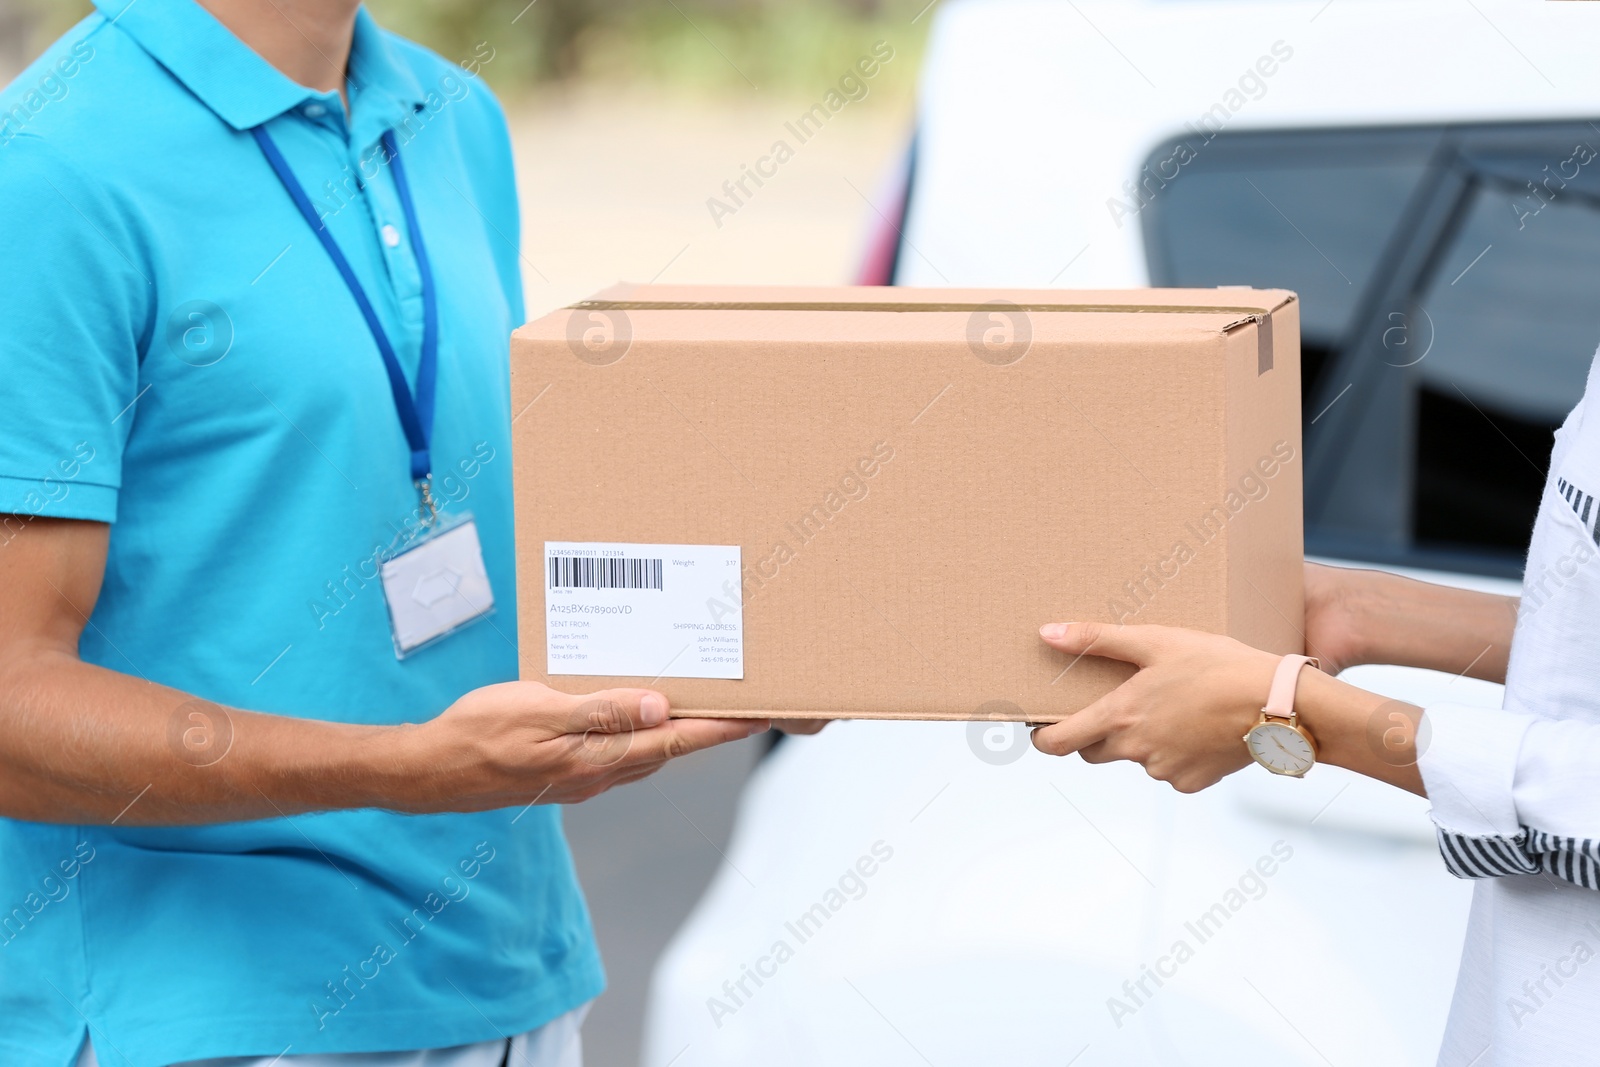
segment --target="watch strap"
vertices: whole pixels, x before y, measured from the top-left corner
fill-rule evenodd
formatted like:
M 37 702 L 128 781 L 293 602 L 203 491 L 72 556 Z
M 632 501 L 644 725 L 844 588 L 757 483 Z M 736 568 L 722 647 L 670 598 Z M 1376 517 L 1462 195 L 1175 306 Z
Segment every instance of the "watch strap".
M 1320 666 L 1315 658 L 1301 655 L 1286 655 L 1280 660 L 1274 673 L 1266 703 L 1262 710 L 1266 716 L 1288 719 L 1294 718 L 1294 705 L 1298 679 L 1301 670 L 1305 665 Z

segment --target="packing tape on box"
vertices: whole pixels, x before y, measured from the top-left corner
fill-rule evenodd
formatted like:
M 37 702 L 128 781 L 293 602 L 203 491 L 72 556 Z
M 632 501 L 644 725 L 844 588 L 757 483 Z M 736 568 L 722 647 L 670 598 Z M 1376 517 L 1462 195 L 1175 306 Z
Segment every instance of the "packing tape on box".
M 589 311 L 811 311 L 834 312 L 872 311 L 898 313 L 931 312 L 974 313 L 994 308 L 998 302 L 774 301 L 731 301 L 611 300 L 589 299 L 569 305 L 568 310 Z M 1273 368 L 1272 314 L 1275 309 L 1225 305 L 1092 304 L 1020 303 L 1002 301 L 1008 310 L 1045 313 L 1204 314 L 1228 314 L 1241 316 L 1221 327 L 1225 334 L 1246 324 L 1255 324 L 1258 329 L 1258 376 Z

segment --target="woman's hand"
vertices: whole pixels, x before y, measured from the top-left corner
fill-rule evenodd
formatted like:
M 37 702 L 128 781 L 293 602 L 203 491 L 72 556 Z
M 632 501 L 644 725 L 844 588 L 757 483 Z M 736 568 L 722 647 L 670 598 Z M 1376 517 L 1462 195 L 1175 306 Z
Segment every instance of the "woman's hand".
M 1358 664 L 1377 663 L 1419 667 L 1503 683 L 1519 604 L 1518 598 L 1432 584 L 1380 571 L 1305 564 L 1305 634 L 1308 654 L 1319 658 L 1323 672 L 1333 675 Z
M 1034 747 L 1054 756 L 1078 752 L 1087 763 L 1135 760 L 1152 776 L 1187 794 L 1201 790 L 1251 762 L 1242 737 L 1258 720 L 1279 658 L 1226 637 L 1170 627 L 1089 623 L 1055 623 L 1040 628 L 1044 641 L 1071 655 L 1096 655 L 1136 664 L 1141 670 L 1114 691 L 1060 722 L 1035 730 Z
M 1384 577 L 1380 572 L 1328 566 L 1307 562 L 1304 566 L 1305 629 L 1307 654 L 1318 658 L 1324 672 L 1334 676 L 1351 666 L 1367 662 L 1363 642 L 1371 627 L 1371 621 L 1363 617 L 1364 595 L 1376 579 Z
M 1098 655 L 1135 664 L 1140 670 L 1115 690 L 1062 721 L 1036 730 L 1032 739 L 1039 750 L 1058 756 L 1077 751 L 1088 763 L 1130 760 L 1140 763 L 1150 775 L 1185 793 L 1200 791 L 1251 762 L 1242 737 L 1260 718 L 1280 656 L 1252 648 L 1231 638 L 1178 628 L 1087 623 L 1056 623 L 1041 628 L 1041 636 L 1054 647 L 1072 655 Z M 1294 707 L 1301 725 L 1316 741 L 1318 759 L 1420 794 L 1424 793 L 1415 740 L 1421 727 L 1422 709 L 1350 686 L 1318 670 L 1304 669 L 1298 677 Z

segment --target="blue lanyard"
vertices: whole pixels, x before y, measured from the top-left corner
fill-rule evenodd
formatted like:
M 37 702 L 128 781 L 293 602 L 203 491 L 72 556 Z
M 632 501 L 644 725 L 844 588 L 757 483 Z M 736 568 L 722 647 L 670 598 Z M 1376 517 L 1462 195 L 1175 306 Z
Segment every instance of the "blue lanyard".
M 385 132 L 382 138 L 420 274 L 424 312 L 424 329 L 414 398 L 389 339 L 371 303 L 345 256 L 321 219 L 279 149 L 263 127 L 257 126 L 250 131 L 281 183 L 321 243 L 351 293 L 373 337 L 386 370 L 398 416 L 410 449 L 410 475 L 429 501 L 428 479 L 431 473 L 430 443 L 435 405 L 438 336 L 437 303 L 433 277 L 404 169 L 392 131 Z

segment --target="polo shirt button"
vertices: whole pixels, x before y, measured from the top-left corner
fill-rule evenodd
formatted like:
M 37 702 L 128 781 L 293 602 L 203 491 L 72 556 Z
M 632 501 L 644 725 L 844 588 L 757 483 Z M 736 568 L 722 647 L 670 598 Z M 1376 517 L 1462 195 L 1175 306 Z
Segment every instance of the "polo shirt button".
M 392 248 L 398 247 L 400 243 L 400 235 L 396 227 L 391 224 L 384 224 L 381 229 L 382 240 L 387 247 Z
M 322 117 L 326 113 L 326 109 L 324 105 L 316 102 L 306 104 L 303 110 L 303 114 L 308 118 L 314 119 Z

